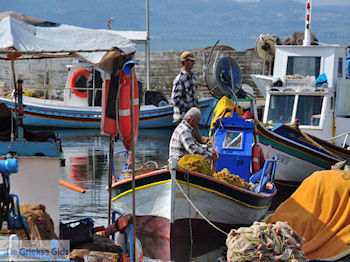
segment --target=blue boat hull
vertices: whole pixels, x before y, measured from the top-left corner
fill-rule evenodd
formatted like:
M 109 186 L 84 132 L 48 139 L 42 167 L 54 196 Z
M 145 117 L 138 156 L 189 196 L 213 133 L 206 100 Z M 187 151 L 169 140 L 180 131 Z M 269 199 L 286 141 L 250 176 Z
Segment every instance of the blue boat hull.
M 59 105 L 53 105 L 42 103 L 26 103 L 25 100 L 23 109 L 24 117 L 23 122 L 25 126 L 49 127 L 56 128 L 75 128 L 98 129 L 100 128 L 101 114 L 101 107 L 79 107 Z M 173 114 L 173 107 L 169 105 L 169 106 L 160 107 L 150 106 L 141 106 L 140 115 L 139 128 L 164 128 L 176 126 L 174 125 L 172 116 Z M 202 115 L 200 124 L 203 126 L 209 126 L 211 119 L 211 115 L 215 106 L 216 102 L 215 98 L 200 99 L 200 103 Z M 14 101 L 9 99 L 0 98 L 0 103 L 4 103 L 9 108 L 14 109 Z

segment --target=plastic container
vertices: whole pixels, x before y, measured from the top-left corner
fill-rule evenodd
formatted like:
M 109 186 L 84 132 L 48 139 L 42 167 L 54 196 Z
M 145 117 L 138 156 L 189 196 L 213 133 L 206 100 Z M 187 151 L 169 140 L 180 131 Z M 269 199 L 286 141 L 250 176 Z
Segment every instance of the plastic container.
M 83 219 L 63 224 L 62 222 L 60 225 L 60 238 L 64 240 L 70 240 L 70 244 L 71 248 L 75 246 L 80 243 L 87 242 L 93 242 L 93 235 L 94 233 L 93 222 L 91 218 L 85 218 Z
M 2 224 L 0 232 L 0 235 L 4 236 L 8 235 L 8 223 L 7 221 L 3 221 Z

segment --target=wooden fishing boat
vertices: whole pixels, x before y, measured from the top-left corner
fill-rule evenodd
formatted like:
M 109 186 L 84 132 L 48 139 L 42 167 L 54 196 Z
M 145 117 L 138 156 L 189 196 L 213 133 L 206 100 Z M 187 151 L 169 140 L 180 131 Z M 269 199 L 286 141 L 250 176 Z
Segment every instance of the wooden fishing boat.
M 136 232 L 143 245 L 144 255 L 148 257 L 147 246 L 141 241 L 150 237 L 161 239 L 162 246 L 158 246 L 157 259 L 170 260 L 169 243 L 181 241 L 185 239 L 214 236 L 218 234 L 217 227 L 226 232 L 231 228 L 243 225 L 249 225 L 265 216 L 270 206 L 273 197 L 276 193 L 276 189 L 273 184 L 276 160 L 267 160 L 263 169 L 251 180 L 250 167 L 252 156 L 253 123 L 238 117 L 237 112 L 231 117 L 222 120 L 216 133 L 215 142 L 220 156 L 217 165 L 219 171 L 226 167 L 231 174 L 235 174 L 248 183 L 250 181 L 259 181 L 259 185 L 253 190 L 228 183 L 212 176 L 176 166 L 177 160 L 170 159 L 168 167 L 138 175 L 135 180 L 136 212 Z M 112 185 L 112 201 L 114 209 L 121 213 L 132 213 L 132 179 L 121 176 L 118 182 Z M 208 220 L 215 226 L 209 225 Z
M 90 128 L 99 129 L 101 126 L 101 106 L 81 106 L 64 104 L 63 101 L 51 101 L 38 98 L 28 97 L 24 97 L 23 101 L 24 105 L 23 111 L 24 115 L 24 125 L 28 126 L 43 127 L 70 128 Z M 141 105 L 139 118 L 139 128 L 164 128 L 177 126 L 173 121 L 173 106 L 168 104 L 167 105 L 158 107 L 154 105 Z M 208 126 L 213 108 L 216 102 L 215 98 L 205 98 L 199 100 L 202 115 L 200 124 L 204 126 Z M 0 103 L 4 104 L 9 108 L 14 109 L 15 104 L 14 99 L 11 99 L 0 97 Z
M 350 151 L 330 143 L 325 140 L 307 134 L 296 128 L 281 124 L 276 126 L 270 130 L 265 127 L 259 122 L 257 126 L 259 141 L 264 151 L 277 157 L 278 164 L 276 168 L 276 172 L 275 183 L 278 190 L 277 197 L 272 206 L 274 208 L 290 196 L 294 192 L 304 179 L 311 175 L 314 171 L 331 169 L 332 165 L 344 160 L 350 161 Z

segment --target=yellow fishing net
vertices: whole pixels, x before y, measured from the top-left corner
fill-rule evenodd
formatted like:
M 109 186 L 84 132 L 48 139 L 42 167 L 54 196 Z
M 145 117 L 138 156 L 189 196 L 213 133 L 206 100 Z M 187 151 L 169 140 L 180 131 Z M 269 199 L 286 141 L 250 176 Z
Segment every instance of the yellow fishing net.
M 23 94 L 24 96 L 33 97 L 40 98 L 40 96 L 36 91 L 29 89 L 24 89 Z
M 245 180 L 241 178 L 238 175 L 230 174 L 229 170 L 225 168 L 219 172 L 214 173 L 213 176 L 215 178 L 222 181 L 232 185 L 240 187 L 246 189 L 250 190 L 250 184 L 245 181 Z
M 209 162 L 201 155 L 184 155 L 178 162 L 178 166 L 189 170 L 194 171 L 211 176 L 212 176 L 214 172 L 211 168 Z
M 208 175 L 226 183 L 246 189 L 250 189 L 251 185 L 237 175 L 232 174 L 225 168 L 219 172 L 214 172 L 211 167 L 209 162 L 201 155 L 184 155 L 178 162 L 178 166 L 193 171 Z

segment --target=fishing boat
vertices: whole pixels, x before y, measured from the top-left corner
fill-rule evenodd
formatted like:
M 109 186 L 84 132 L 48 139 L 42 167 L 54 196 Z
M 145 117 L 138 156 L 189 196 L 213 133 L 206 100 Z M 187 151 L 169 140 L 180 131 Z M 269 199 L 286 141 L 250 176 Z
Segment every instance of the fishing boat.
M 67 104 L 63 101 L 44 100 L 39 98 L 29 97 L 24 97 L 23 101 L 24 105 L 23 111 L 24 115 L 24 126 L 40 127 L 71 128 L 75 128 L 79 129 L 83 128 L 98 129 L 101 127 L 101 106 L 92 106 L 84 105 L 78 106 L 77 103 Z M 156 106 L 152 104 L 148 105 L 141 105 L 139 117 L 139 128 L 167 128 L 177 126 L 173 121 L 173 106 L 168 103 L 163 106 Z M 204 126 L 208 126 L 213 107 L 215 106 L 216 100 L 213 98 L 204 98 L 199 100 L 202 115 L 200 124 Z M 14 109 L 15 103 L 13 98 L 8 98 L 0 97 L 0 103 L 4 104 L 10 109 Z
M 261 38 L 265 45 L 265 50 L 256 50 L 260 53 L 264 53 L 269 54 L 274 57 L 274 67 L 273 74 L 269 76 L 263 75 L 252 75 L 253 79 L 260 90 L 265 90 L 261 93 L 266 93 L 266 104 L 263 119 L 263 123 L 273 125 L 281 123 L 290 125 L 296 122 L 299 129 L 309 134 L 328 141 L 342 147 L 347 147 L 350 142 L 349 134 L 350 130 L 350 108 L 347 99 L 349 93 L 350 81 L 348 78 L 346 66 L 347 47 L 343 47 L 333 44 L 327 44 L 310 41 L 311 15 L 311 5 L 307 1 L 306 10 L 306 23 L 303 45 L 276 45 L 267 34 L 265 38 Z M 262 44 L 256 46 L 262 46 Z
M 262 35 L 257 42 L 257 50 L 261 57 L 274 59 L 273 75 L 251 75 L 261 92 L 266 94 L 266 102 L 262 122 L 257 124 L 257 129 L 259 136 L 259 140 L 266 153 L 269 146 L 272 153 L 277 156 L 279 162 L 276 172 L 276 184 L 279 194 L 285 193 L 284 199 L 290 195 L 300 184 L 303 180 L 317 170 L 329 169 L 337 162 L 345 160 L 350 161 L 349 143 L 350 125 L 350 109 L 348 101 L 350 86 L 350 81 L 347 77 L 346 70 L 346 60 L 347 48 L 336 45 L 319 43 L 310 41 L 311 15 L 311 4 L 307 0 L 306 9 L 306 22 L 303 45 L 278 45 L 270 35 Z
M 135 179 L 136 217 L 136 233 L 142 244 L 145 256 L 169 261 L 171 256 L 169 246 L 173 243 L 186 239 L 203 237 L 207 238 L 216 234 L 218 229 L 227 232 L 229 228 L 250 224 L 266 215 L 273 197 L 276 193 L 276 189 L 273 183 L 276 160 L 271 159 L 267 160 L 264 167 L 258 174 L 251 176 L 250 169 L 252 158 L 252 147 L 254 123 L 240 117 L 234 112 L 232 116 L 221 120 L 216 132 L 214 146 L 218 148 L 219 158 L 217 165 L 218 170 L 224 172 L 230 178 L 237 177 L 229 174 L 234 174 L 245 183 L 256 182 L 258 186 L 254 189 L 240 187 L 209 175 L 177 166 L 177 160 L 170 159 L 167 167 L 157 170 L 148 170 L 137 175 Z M 132 179 L 122 175 L 118 181 L 112 185 L 112 203 L 114 209 L 121 213 L 132 213 Z M 156 253 L 148 253 L 147 245 L 152 237 L 159 239 Z
M 32 54 L 36 52 L 51 51 L 50 58 L 67 57 L 73 57 L 77 58 L 71 65 L 67 65 L 68 71 L 65 87 L 60 89 L 63 94 L 63 100 L 56 99 L 40 95 L 36 97 L 23 96 L 23 122 L 24 126 L 66 128 L 101 128 L 101 113 L 102 109 L 101 102 L 102 87 L 95 86 L 95 79 L 92 88 L 87 88 L 87 81 L 90 74 L 94 76 L 98 68 L 102 69 L 104 85 L 111 77 L 111 68 L 103 68 L 100 63 L 101 59 L 110 60 L 110 57 L 102 57 L 107 52 L 92 52 L 92 50 L 106 50 L 116 48 L 124 54 L 135 54 L 135 45 L 128 39 L 122 36 L 118 32 L 111 30 L 95 30 L 60 24 L 41 20 L 11 12 L 0 13 L 0 30 L 7 33 L 1 34 L 0 40 L 1 44 L 0 49 L 2 55 L 1 59 L 9 60 L 12 54 L 14 60 L 23 60 L 22 54 Z M 164 95 L 159 92 L 146 90 L 143 95 L 145 102 L 140 108 L 139 120 L 140 128 L 153 128 L 172 127 L 176 125 L 173 121 L 173 106 L 169 103 Z M 200 99 L 199 103 L 201 107 L 202 114 L 201 125 L 208 125 L 209 119 L 216 100 L 212 97 Z M 15 109 L 15 98 L 9 89 L 7 96 L 1 95 L 0 102 L 10 109 Z M 55 94 L 60 91 L 51 87 L 50 92 Z M 37 32 L 33 36 L 31 32 Z M 64 42 L 64 46 L 58 44 Z M 43 91 L 38 88 L 39 93 Z M 27 59 L 34 59 L 27 56 Z

